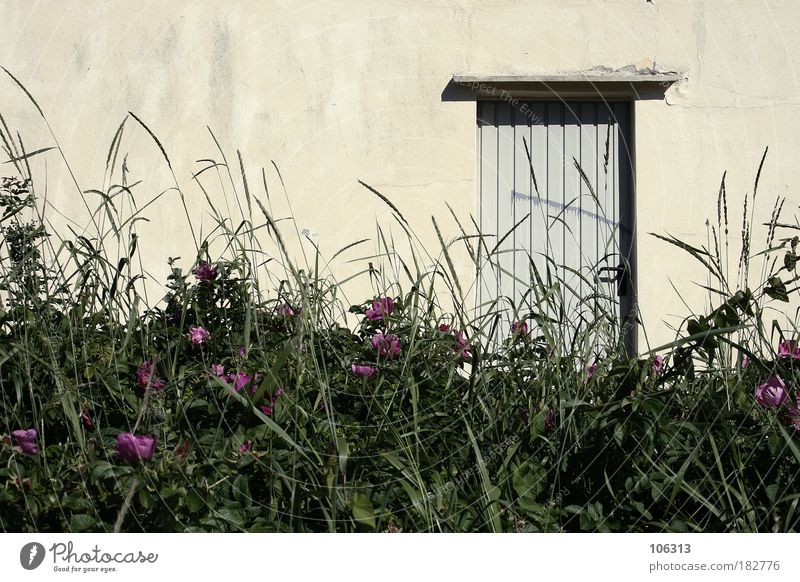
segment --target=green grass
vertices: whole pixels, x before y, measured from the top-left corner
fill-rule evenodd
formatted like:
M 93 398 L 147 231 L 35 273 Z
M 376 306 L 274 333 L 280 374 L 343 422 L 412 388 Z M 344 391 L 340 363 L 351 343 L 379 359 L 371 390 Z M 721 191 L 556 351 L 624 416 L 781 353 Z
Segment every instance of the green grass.
M 720 189 L 717 215 L 706 246 L 691 246 L 664 233 L 656 235 L 689 253 L 708 270 L 709 311 L 687 315 L 673 342 L 638 355 L 629 355 L 609 298 L 593 293 L 580 298 L 580 317 L 564 303 L 569 290 L 552 260 L 542 273 L 530 257 L 532 287 L 526 305 L 515 305 L 511 297 L 472 307 L 475 282 L 458 277 L 454 255 L 471 256 L 475 269 L 500 266 L 498 241 L 456 218 L 432 221 L 440 246 L 427 250 L 393 201 L 367 184 L 363 186 L 386 205 L 405 241 L 395 240 L 384 225 L 377 228 L 376 253 L 352 259 L 363 263 L 352 277 L 366 279 L 379 296 L 393 296 L 396 309 L 377 322 L 365 316 L 373 296 L 350 304 L 329 265 L 363 251 L 365 238 L 326 256 L 317 247 L 302 256 L 290 252 L 303 237 L 294 220 L 278 220 L 269 212 L 269 175 L 282 185 L 277 167 L 250 177 L 239 153 L 229 159 L 222 148 L 192 177 L 217 224 L 205 237 L 193 228 L 197 260 L 172 260 L 163 301 L 148 301 L 136 229 L 151 203 L 135 206 L 136 179 L 128 174 L 121 151 L 125 131 L 137 123 L 152 136 L 171 169 L 167 151 L 141 119 L 132 115 L 121 124 L 109 150 L 103 188 L 78 192 L 89 210 L 95 234 L 55 232 L 29 161 L 46 150 L 28 153 L 19 137 L 0 119 L 0 141 L 19 181 L 1 187 L 0 287 L 4 300 L 0 321 L 0 526 L 5 531 L 797 531 L 800 452 L 793 414 L 800 360 L 777 356 L 778 341 L 794 339 L 795 330 L 769 327 L 769 314 L 796 293 L 794 226 L 782 222 L 779 200 L 765 229 L 765 251 L 752 252 L 757 179 L 741 220 L 744 249 L 733 265 L 726 189 Z M 156 437 L 155 454 L 146 461 L 127 461 L 115 455 L 116 436 L 124 431 Z M 755 389 L 774 373 L 785 379 L 789 399 L 774 410 L 760 407 L 755 400 Z M 222 183 L 245 218 L 237 224 L 212 202 L 211 178 Z M 381 357 L 370 341 L 377 331 L 397 335 L 401 351 L 397 358 Z M 164 390 L 142 390 L 136 371 L 145 360 L 153 361 Z M 215 364 L 256 378 L 241 391 L 210 371 Z M 39 453 L 27 455 L 10 433 L 35 427 Z M 202 260 L 213 263 L 219 272 L 212 281 L 197 281 L 190 271 Z M 186 335 L 191 326 L 203 326 L 212 338 L 198 347 Z M 530 334 L 509 334 L 501 321 L 526 320 Z M 379 369 L 374 379 L 358 378 L 350 368 L 355 362 Z M 663 371 L 652 371 L 656 355 L 665 358 Z

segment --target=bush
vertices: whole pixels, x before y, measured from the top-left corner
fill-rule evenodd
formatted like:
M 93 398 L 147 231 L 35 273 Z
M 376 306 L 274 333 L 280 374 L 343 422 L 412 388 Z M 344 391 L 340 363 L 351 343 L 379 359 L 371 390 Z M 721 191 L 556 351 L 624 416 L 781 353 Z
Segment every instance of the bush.
M 167 296 L 157 307 L 147 308 L 138 289 L 143 275 L 131 269 L 136 250 L 135 220 L 118 220 L 112 230 L 128 253 L 114 259 L 104 250 L 104 237 L 63 239 L 56 248 L 43 220 L 24 148 L 5 129 L 0 136 L 19 174 L 0 183 L 5 255 L 0 280 L 6 307 L 0 316 L 0 435 L 0 525 L 4 531 L 448 531 L 795 531 L 798 527 L 798 386 L 800 352 L 791 338 L 765 333 L 764 306 L 793 294 L 796 238 L 774 244 L 781 210 L 777 206 L 768 229 L 764 282 L 753 291 L 747 288 L 752 222 L 745 211 L 744 241 L 737 284 L 729 284 L 717 237 L 727 226 L 727 202 L 713 234 L 715 252 L 663 237 L 690 253 L 710 270 L 716 309 L 687 318 L 675 342 L 642 355 L 627 354 L 619 327 L 597 296 L 583 298 L 593 317 L 573 321 L 561 302 L 563 282 L 537 272 L 530 314 L 506 309 L 500 301 L 469 311 L 448 252 L 458 242 L 477 258 L 483 236 L 464 236 L 445 244 L 429 270 L 403 264 L 407 285 L 396 282 L 360 305 L 342 305 L 338 283 L 320 269 L 300 270 L 283 254 L 285 277 L 267 294 L 258 280 L 262 265 L 248 252 L 263 227 L 283 250 L 286 246 L 274 220 L 259 202 L 264 224 L 247 221 L 235 229 L 220 217 L 229 255 L 210 257 L 208 240 L 199 245 L 197 259 L 186 272 L 173 258 Z M 100 210 L 114 217 L 114 198 L 129 189 L 124 181 L 103 191 Z M 456 304 L 453 314 L 440 308 L 438 279 Z M 258 203 L 242 171 L 239 185 Z M 501 320 L 517 319 L 504 338 Z

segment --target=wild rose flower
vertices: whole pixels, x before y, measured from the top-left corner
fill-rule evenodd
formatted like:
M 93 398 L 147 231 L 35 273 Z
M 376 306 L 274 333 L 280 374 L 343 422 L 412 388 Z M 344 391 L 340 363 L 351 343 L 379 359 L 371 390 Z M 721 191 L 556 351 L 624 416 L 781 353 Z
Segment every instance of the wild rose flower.
M 782 358 L 787 358 L 800 359 L 800 347 L 797 346 L 797 340 L 788 340 L 786 341 L 780 341 L 778 348 L 778 356 Z
M 193 271 L 193 273 L 198 281 L 205 282 L 210 281 L 216 278 L 218 274 L 218 269 L 213 265 L 206 261 L 200 261 L 197 266 Z
M 464 358 L 472 358 L 472 346 L 468 342 L 466 335 L 463 331 L 454 331 L 453 334 L 459 347 L 458 351 L 462 356 Z
M 438 325 L 438 330 L 443 333 L 449 333 L 454 337 L 458 346 L 457 352 L 461 354 L 465 358 L 472 358 L 472 347 L 467 340 L 467 336 L 461 331 L 453 329 L 449 324 L 443 324 Z
M 660 355 L 656 355 L 652 363 L 650 368 L 650 372 L 655 375 L 659 375 L 664 371 L 665 367 L 665 362 L 664 357 Z
M 252 376 L 249 375 L 243 372 L 236 372 L 228 375 L 228 380 L 233 386 L 235 391 L 239 392 L 252 381 Z
M 599 367 L 599 365 L 596 361 L 587 367 L 586 372 L 587 375 L 586 378 L 587 381 L 591 379 L 595 374 Z
M 269 416 L 273 413 L 275 406 L 279 397 L 284 394 L 283 388 L 279 387 L 273 395 L 269 404 L 264 404 L 259 407 L 261 411 L 264 415 Z
M 380 320 L 384 317 L 390 315 L 394 310 L 395 306 L 395 302 L 393 298 L 387 296 L 372 301 L 372 307 L 366 310 L 366 316 L 369 320 L 374 321 Z
M 24 454 L 31 455 L 36 455 L 39 451 L 36 441 L 37 435 L 38 433 L 36 429 L 33 428 L 29 429 L 19 429 L 11 432 L 12 437 Z
M 512 336 L 525 336 L 528 334 L 529 330 L 528 324 L 524 321 L 515 321 L 511 327 L 511 332 Z
M 756 389 L 756 400 L 758 404 L 765 408 L 777 408 L 785 402 L 788 396 L 785 383 L 781 377 L 776 375 L 771 375 L 764 384 L 759 385 Z
M 548 413 L 545 419 L 545 430 L 548 432 L 552 432 L 556 427 L 556 418 L 555 409 L 549 407 Z
M 398 337 L 394 334 L 384 334 L 381 332 L 377 332 L 371 339 L 371 344 L 373 348 L 378 350 L 380 356 L 392 359 L 398 356 L 401 350 Z
M 377 375 L 378 369 L 367 365 L 362 365 L 353 363 L 351 367 L 352 371 L 355 375 L 363 378 L 370 379 Z
M 135 435 L 125 431 L 117 436 L 116 451 L 118 458 L 127 461 L 133 462 L 138 460 L 147 461 L 151 459 L 155 451 L 156 443 L 156 437 L 149 435 Z
M 245 441 L 240 445 L 239 450 L 240 454 L 245 452 L 250 451 L 253 445 L 252 441 Z
M 297 312 L 287 303 L 281 305 L 277 310 L 278 314 L 287 317 L 291 317 L 297 315 Z
M 82 421 L 87 428 L 92 429 L 93 427 L 93 423 L 89 416 L 85 413 L 81 411 L 80 416 L 80 417 Z
M 187 336 L 193 345 L 201 345 L 205 343 L 209 340 L 211 336 L 209 332 L 202 327 L 198 326 L 190 326 Z
M 149 360 L 145 360 L 139 366 L 136 373 L 139 385 L 143 391 L 147 391 L 148 389 L 161 390 L 165 388 L 165 382 L 157 376 L 155 362 Z

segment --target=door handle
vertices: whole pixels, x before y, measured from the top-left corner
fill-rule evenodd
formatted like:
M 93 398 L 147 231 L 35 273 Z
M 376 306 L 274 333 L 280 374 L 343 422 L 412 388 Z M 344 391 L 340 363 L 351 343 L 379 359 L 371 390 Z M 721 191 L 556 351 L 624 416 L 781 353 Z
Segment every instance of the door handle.
M 604 283 L 618 283 L 618 296 L 625 296 L 627 293 L 627 270 L 623 264 L 615 267 L 603 267 L 598 270 L 597 277 L 598 281 Z M 605 272 L 607 275 L 603 276 Z

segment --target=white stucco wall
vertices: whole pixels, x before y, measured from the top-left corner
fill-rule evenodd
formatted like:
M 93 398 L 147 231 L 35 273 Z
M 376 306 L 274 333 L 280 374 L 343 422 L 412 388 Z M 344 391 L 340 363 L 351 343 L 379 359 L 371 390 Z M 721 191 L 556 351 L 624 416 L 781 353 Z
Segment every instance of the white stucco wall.
M 375 234 L 376 219 L 389 230 L 387 209 L 356 183 L 360 178 L 382 191 L 407 215 L 426 246 L 438 247 L 429 216 L 436 215 L 449 237 L 457 234 L 444 203 L 457 210 L 466 224 L 475 209 L 475 103 L 442 101 L 441 93 L 454 73 L 545 73 L 621 67 L 653 61 L 662 69 L 685 72 L 686 79 L 667 91 L 665 100 L 636 103 L 636 152 L 640 307 L 653 344 L 673 336 L 662 320 L 675 323 L 688 312 L 670 284 L 674 282 L 692 307 L 702 306 L 706 295 L 690 284 L 703 278 L 688 257 L 647 235 L 666 231 L 696 243 L 706 242 L 705 218 L 714 218 L 719 180 L 726 169 L 733 239 L 739 235 L 742 196 L 751 190 L 761 153 L 770 146 L 758 197 L 765 206 L 777 196 L 787 196 L 786 221 L 796 210 L 800 180 L 800 83 L 794 66 L 799 56 L 800 4 L 793 0 L 627 0 L 443 1 L 377 0 L 352 2 L 240 1 L 184 1 L 140 3 L 104 0 L 64 2 L 0 2 L 0 61 L 36 96 L 83 189 L 101 187 L 108 146 L 126 111 L 134 111 L 160 137 L 198 225 L 205 198 L 190 178 L 199 158 L 220 158 L 205 126 L 213 129 L 234 167 L 236 149 L 240 149 L 254 189 L 260 182 L 260 166 L 268 169 L 274 215 L 288 216 L 288 206 L 269 163 L 272 159 L 281 170 L 298 226 L 318 232 L 321 249 L 329 256 L 349 242 Z M 157 276 L 166 272 L 166 256 L 191 257 L 180 198 L 170 190 L 151 209 L 151 222 L 139 227 L 144 263 Z M 136 193 L 141 204 L 172 183 L 160 154 L 141 129 L 128 122 L 124 146 L 132 179 L 144 179 Z M 29 150 L 53 144 L 39 116 L 9 78 L 0 80 L 0 111 L 22 134 Z M 53 151 L 34 163 L 38 173 L 46 170 L 49 202 L 68 216 L 85 222 L 80 200 Z M 338 260 L 337 276 L 344 278 L 361 267 Z M 227 197 L 218 186 L 209 193 L 223 208 Z M 371 254 L 373 245 L 345 258 Z M 461 262 L 465 280 L 470 274 L 466 260 Z

